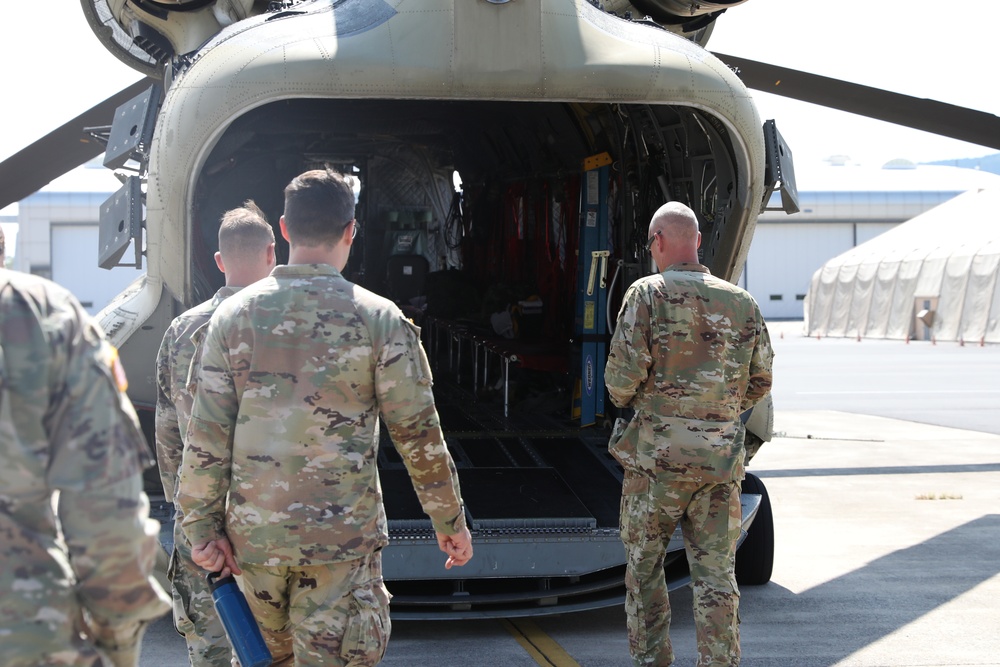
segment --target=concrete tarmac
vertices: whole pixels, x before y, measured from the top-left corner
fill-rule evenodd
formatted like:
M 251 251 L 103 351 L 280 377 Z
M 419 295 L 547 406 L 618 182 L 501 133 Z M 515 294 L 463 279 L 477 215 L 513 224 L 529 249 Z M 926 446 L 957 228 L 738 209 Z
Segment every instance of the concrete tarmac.
M 772 502 L 775 527 L 775 562 L 771 583 L 741 590 L 743 667 L 927 667 L 1000 665 L 1000 435 L 870 415 L 824 410 L 782 410 L 780 403 L 775 419 L 776 438 L 763 447 L 749 468 L 765 482 Z M 614 609 L 514 621 L 395 622 L 384 665 L 395 667 L 453 665 L 482 666 L 623 667 L 629 664 L 623 608 Z M 161 620 L 146 633 L 141 666 L 164 667 L 187 664 L 183 640 L 174 633 L 168 619 Z M 676 665 L 696 664 L 690 590 L 686 588 L 671 594 Z M 791 375 L 797 348 L 805 344 L 790 338 L 775 345 Z M 844 340 L 808 347 L 808 356 L 827 353 L 846 344 Z M 996 364 L 1000 348 L 985 349 L 973 364 Z

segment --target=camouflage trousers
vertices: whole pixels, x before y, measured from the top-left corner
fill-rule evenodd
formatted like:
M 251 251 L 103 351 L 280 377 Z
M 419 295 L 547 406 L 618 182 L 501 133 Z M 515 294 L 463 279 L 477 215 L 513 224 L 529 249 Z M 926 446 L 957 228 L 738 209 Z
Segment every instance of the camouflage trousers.
M 273 657 L 273 665 L 352 667 L 368 667 L 378 664 L 383 657 L 391 631 L 389 612 L 390 597 L 382 578 L 381 551 L 355 560 L 314 566 L 291 567 L 275 567 L 241 564 L 243 590 Z
M 697 667 L 736 667 L 740 662 L 738 602 L 739 593 L 735 577 L 735 552 L 741 524 L 740 483 L 706 484 L 664 480 L 654 481 L 644 475 L 626 470 L 622 496 L 620 526 L 627 559 L 626 584 L 626 607 L 630 652 L 636 665 L 666 666 L 672 664 L 674 656 L 669 634 L 671 612 L 664 571 L 666 549 L 676 526 L 681 525 L 692 580 L 694 616 L 698 651 Z
M 4 585 L 0 594 L 0 664 L 4 667 L 100 667 L 107 663 L 93 642 L 83 618 L 83 612 L 72 586 L 72 581 L 63 569 L 41 560 L 37 563 L 18 563 L 0 558 L 0 581 Z
M 232 663 L 232 649 L 214 605 L 212 597 L 205 578 L 208 573 L 192 561 L 190 543 L 180 528 L 181 520 L 179 516 L 173 525 L 174 547 L 168 571 L 173 602 L 173 614 L 174 626 L 178 633 L 185 637 L 191 667 L 229 667 Z

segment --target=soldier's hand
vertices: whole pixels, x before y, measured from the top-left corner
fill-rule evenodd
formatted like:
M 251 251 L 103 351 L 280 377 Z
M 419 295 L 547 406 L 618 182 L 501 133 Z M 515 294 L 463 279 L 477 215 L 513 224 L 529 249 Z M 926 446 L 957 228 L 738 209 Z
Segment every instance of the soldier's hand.
M 238 575 L 242 573 L 235 560 L 231 545 L 226 537 L 222 537 L 211 541 L 192 546 L 192 559 L 197 565 L 210 572 L 221 572 L 220 578 L 224 578 L 231 573 Z
M 447 535 L 440 533 L 435 534 L 441 551 L 449 555 L 444 568 L 449 569 L 454 566 L 463 566 L 473 557 L 473 550 L 470 532 L 467 527 L 463 527 L 461 531 L 453 535 Z

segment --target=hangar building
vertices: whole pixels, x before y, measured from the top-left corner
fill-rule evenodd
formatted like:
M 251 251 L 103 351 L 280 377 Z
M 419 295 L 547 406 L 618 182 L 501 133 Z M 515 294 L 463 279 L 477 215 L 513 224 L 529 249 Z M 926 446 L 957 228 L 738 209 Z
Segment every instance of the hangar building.
M 804 320 L 803 306 L 814 273 L 828 260 L 852 249 L 947 201 L 968 190 L 1000 186 L 1000 175 L 974 169 L 935 165 L 916 165 L 907 161 L 893 161 L 881 168 L 853 165 L 847 157 L 834 157 L 824 163 L 795 165 L 800 211 L 792 216 L 780 211 L 780 199 L 776 193 L 769 208 L 779 209 L 766 212 L 760 217 L 740 284 L 756 298 L 766 319 Z

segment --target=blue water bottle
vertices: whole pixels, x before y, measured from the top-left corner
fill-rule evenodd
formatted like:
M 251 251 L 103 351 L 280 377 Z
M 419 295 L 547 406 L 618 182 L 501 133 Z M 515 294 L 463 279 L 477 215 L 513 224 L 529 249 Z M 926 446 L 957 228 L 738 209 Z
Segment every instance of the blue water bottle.
M 242 667 L 269 667 L 272 663 L 272 657 L 254 617 L 243 594 L 240 590 L 235 580 L 231 575 L 220 579 L 218 571 L 207 574 L 207 580 L 215 606 L 230 642 Z

